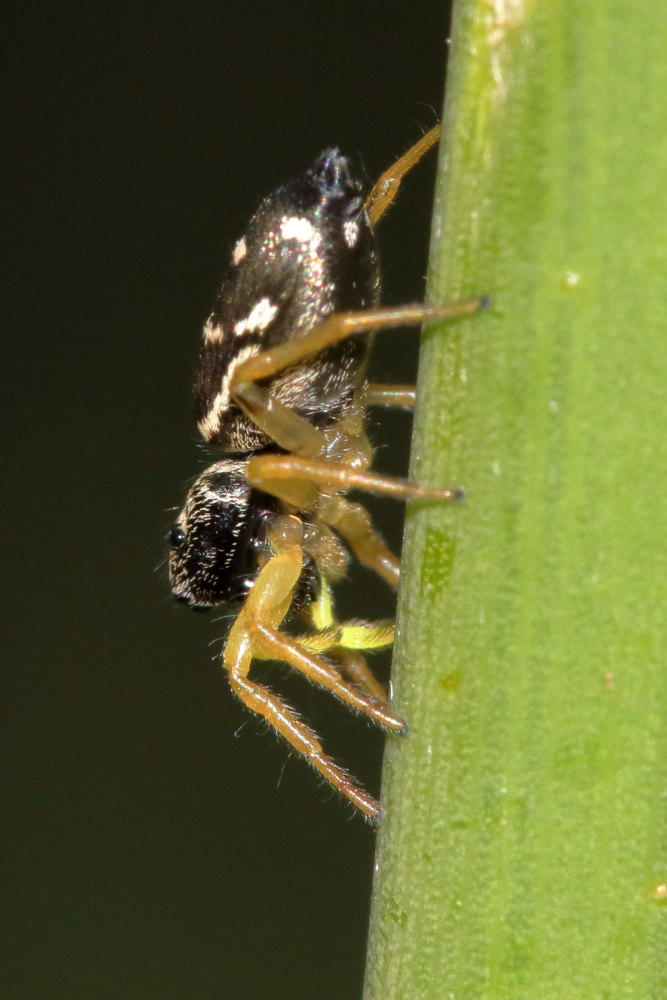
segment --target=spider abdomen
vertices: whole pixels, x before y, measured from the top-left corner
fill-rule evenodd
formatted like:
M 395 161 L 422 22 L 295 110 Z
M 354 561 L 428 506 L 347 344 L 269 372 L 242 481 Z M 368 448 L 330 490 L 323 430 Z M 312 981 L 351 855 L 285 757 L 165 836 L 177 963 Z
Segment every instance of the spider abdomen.
M 351 176 L 348 160 L 335 149 L 324 152 L 306 172 L 264 199 L 232 253 L 232 267 L 221 285 L 212 314 L 206 322 L 194 387 L 195 415 L 199 429 L 206 441 L 236 453 L 255 451 L 270 444 L 270 439 L 235 402 L 232 389 L 234 371 L 247 358 L 303 336 L 330 314 L 370 309 L 379 302 L 380 284 L 375 238 L 364 207 L 361 184 Z M 366 334 L 337 343 L 263 382 L 277 400 L 319 428 L 333 425 L 349 409 L 363 384 L 370 341 Z

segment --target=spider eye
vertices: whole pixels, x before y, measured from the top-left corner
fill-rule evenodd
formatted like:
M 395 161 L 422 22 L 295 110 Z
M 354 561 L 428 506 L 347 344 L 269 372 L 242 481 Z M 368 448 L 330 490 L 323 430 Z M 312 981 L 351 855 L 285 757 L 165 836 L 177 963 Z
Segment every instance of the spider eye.
M 186 534 L 182 527 L 174 527 L 169 534 L 169 543 L 172 548 L 177 548 L 181 546 L 185 540 Z

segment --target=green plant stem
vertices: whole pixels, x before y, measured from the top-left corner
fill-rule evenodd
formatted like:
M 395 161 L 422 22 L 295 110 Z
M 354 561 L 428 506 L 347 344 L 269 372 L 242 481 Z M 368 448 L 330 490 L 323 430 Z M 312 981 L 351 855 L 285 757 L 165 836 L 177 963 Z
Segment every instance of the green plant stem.
M 667 365 L 665 291 L 667 263 L 667 6 L 600 0 L 579 1 L 461 0 L 456 7 L 433 240 L 431 302 L 489 292 L 494 304 L 486 314 L 429 328 L 425 336 L 412 472 L 420 482 L 465 486 L 465 505 L 413 504 L 409 512 L 395 673 L 395 703 L 411 724 L 410 738 L 389 740 L 383 791 L 387 815 L 380 837 L 365 1000 L 475 1000 L 480 997 L 531 1000 L 656 1000 L 667 996 L 667 906 L 660 896 L 667 881 L 667 667 Z

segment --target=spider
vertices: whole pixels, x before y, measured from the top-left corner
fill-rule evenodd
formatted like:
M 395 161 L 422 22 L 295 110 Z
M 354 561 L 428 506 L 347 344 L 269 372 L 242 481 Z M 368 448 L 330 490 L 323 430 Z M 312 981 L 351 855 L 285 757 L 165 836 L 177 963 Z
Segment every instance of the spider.
M 366 408 L 375 405 L 413 405 L 414 387 L 369 384 L 365 374 L 372 332 L 384 327 L 416 324 L 477 311 L 485 302 L 476 299 L 445 306 L 414 305 L 380 309 L 380 286 L 374 227 L 394 198 L 403 177 L 440 136 L 437 125 L 384 173 L 366 197 L 347 160 L 336 148 L 325 151 L 305 173 L 264 198 L 232 252 L 231 270 L 220 287 L 212 314 L 205 324 L 194 390 L 197 425 L 206 443 L 220 448 L 224 455 L 196 478 L 170 536 L 170 580 L 175 597 L 198 609 L 229 602 L 241 603 L 221 656 L 233 691 L 249 709 L 261 716 L 372 823 L 380 822 L 381 805 L 325 753 L 317 736 L 281 697 L 249 676 L 253 660 L 271 659 L 285 662 L 390 733 L 406 733 L 406 722 L 389 708 L 387 694 L 366 663 L 363 653 L 392 645 L 393 622 L 337 621 L 333 608 L 331 586 L 345 576 L 351 552 L 392 586 L 398 587 L 399 564 L 374 528 L 365 507 L 346 498 L 352 488 L 399 498 L 458 499 L 461 491 L 423 486 L 371 472 L 372 451 L 363 427 Z M 308 627 L 299 635 L 283 630 L 284 619 L 301 617 Z

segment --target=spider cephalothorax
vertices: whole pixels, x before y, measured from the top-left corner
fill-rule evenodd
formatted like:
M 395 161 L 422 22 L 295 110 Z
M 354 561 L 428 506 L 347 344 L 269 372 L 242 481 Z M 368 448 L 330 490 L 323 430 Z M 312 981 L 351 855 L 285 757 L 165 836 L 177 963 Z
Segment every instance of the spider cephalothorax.
M 247 460 L 227 459 L 219 462 L 205 471 L 190 488 L 184 506 L 170 535 L 170 576 L 173 595 L 193 608 L 206 609 L 225 602 L 241 602 L 246 598 L 258 575 L 260 568 L 271 556 L 272 552 L 267 536 L 267 531 L 282 507 L 278 499 L 251 487 L 247 481 Z M 301 608 L 319 595 L 319 575 L 314 561 L 310 558 L 305 564 L 294 595 L 294 608 Z

